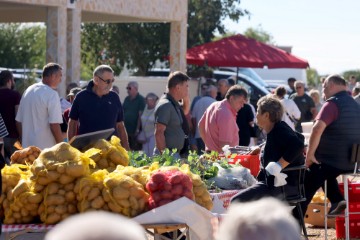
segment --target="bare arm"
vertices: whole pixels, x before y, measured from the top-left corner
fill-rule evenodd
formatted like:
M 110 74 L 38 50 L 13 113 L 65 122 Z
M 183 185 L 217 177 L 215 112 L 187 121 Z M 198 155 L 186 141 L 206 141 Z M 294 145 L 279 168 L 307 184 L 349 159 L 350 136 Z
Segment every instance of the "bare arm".
M 63 138 L 61 130 L 60 125 L 59 123 L 50 123 L 50 128 L 53 136 L 54 136 L 56 143 L 59 143 L 63 141 Z
M 308 167 L 314 163 L 320 163 L 316 160 L 315 156 L 315 152 L 318 146 L 322 135 L 326 127 L 326 126 L 325 122 L 321 120 L 317 120 L 313 126 L 312 130 L 311 131 L 309 140 L 309 144 L 306 155 L 306 161 L 305 163 L 307 167 Z
M 205 144 L 205 113 L 200 120 L 198 124 L 199 132 L 201 138 L 204 142 Z
M 78 123 L 78 121 L 76 120 L 74 120 L 70 118 L 68 123 L 68 127 L 67 136 L 69 142 L 77 133 Z
M 22 141 L 22 123 L 17 121 L 16 122 L 16 128 L 18 132 L 19 136 L 19 140 L 21 144 Z
M 156 148 L 158 149 L 160 153 L 162 153 L 166 147 L 165 137 L 164 133 L 166 129 L 166 125 L 160 123 L 156 123 L 155 126 L 155 136 Z
M 181 100 L 183 100 L 183 104 L 182 106 L 184 114 L 185 115 L 187 115 L 190 111 L 190 99 L 189 95 L 187 96 L 186 97 Z
M 116 127 L 119 134 L 119 135 L 121 142 L 122 147 L 123 147 L 128 151 L 130 151 L 129 143 L 128 141 L 128 137 L 124 123 L 125 122 L 117 122 Z
M 278 161 L 278 162 L 281 166 L 282 170 L 283 169 L 287 166 L 289 165 L 289 161 L 288 163 L 282 156 Z

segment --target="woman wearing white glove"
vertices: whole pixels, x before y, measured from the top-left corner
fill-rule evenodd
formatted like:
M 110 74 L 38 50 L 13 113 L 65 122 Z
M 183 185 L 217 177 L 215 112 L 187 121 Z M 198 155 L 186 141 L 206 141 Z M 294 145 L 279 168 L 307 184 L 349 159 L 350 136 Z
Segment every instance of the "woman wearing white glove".
M 304 137 L 300 134 L 292 130 L 285 122 L 281 121 L 283 114 L 283 106 L 279 100 L 272 96 L 264 96 L 257 103 L 258 107 L 256 116 L 258 125 L 261 128 L 267 133 L 267 138 L 266 143 L 261 153 L 261 167 L 257 178 L 259 182 L 251 187 L 242 191 L 233 197 L 231 201 L 234 202 L 244 202 L 259 199 L 263 197 L 270 196 L 283 200 L 283 195 L 281 186 L 285 186 L 287 195 L 291 191 L 297 191 L 298 181 L 299 178 L 298 171 L 291 171 L 286 174 L 281 172 L 283 168 L 304 165 L 304 157 L 303 153 L 304 147 Z

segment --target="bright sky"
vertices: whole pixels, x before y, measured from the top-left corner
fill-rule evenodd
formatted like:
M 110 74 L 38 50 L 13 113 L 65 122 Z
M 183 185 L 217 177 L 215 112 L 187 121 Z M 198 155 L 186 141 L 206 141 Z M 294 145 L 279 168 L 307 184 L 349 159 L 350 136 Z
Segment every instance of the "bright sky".
M 360 13 L 359 15 L 360 4 L 360 0 L 300 0 L 296 1 L 288 0 L 242 0 L 240 6 L 250 11 L 251 15 L 250 20 L 246 17 L 241 18 L 239 22 L 235 23 L 228 20 L 225 23 L 229 31 L 233 31 L 239 33 L 243 33 L 247 28 L 251 27 L 256 28 L 261 24 L 262 29 L 270 34 L 277 45 L 292 46 L 292 53 L 296 56 L 308 60 L 310 67 L 315 68 L 319 74 L 341 73 L 347 70 L 360 69 Z

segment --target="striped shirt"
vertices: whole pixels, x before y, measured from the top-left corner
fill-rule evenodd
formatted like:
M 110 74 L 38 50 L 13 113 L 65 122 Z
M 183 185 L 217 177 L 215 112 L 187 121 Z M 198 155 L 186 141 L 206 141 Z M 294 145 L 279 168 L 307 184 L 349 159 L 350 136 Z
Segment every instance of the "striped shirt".
M 6 128 L 5 124 L 1 115 L 0 113 L 0 138 L 2 138 L 8 135 L 8 132 Z

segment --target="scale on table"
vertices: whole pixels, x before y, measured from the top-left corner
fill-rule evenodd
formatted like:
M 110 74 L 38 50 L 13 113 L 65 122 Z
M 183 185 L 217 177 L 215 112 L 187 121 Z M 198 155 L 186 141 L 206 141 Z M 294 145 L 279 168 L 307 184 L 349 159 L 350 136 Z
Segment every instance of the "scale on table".
M 113 128 L 109 128 L 111 129 L 108 129 L 97 131 L 75 136 L 69 141 L 69 143 L 71 146 L 76 148 L 81 151 L 85 151 L 91 147 L 93 145 L 100 139 L 106 139 L 110 137 L 114 132 L 116 130 Z

